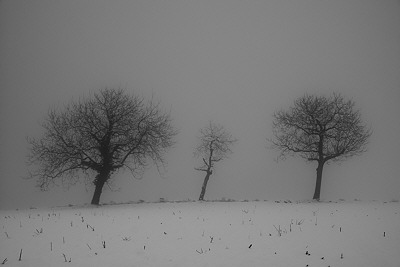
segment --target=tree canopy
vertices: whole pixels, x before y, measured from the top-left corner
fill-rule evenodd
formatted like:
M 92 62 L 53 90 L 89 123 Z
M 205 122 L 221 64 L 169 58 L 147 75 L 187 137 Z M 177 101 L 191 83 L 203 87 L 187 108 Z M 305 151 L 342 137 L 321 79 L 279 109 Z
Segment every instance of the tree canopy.
M 325 161 L 332 160 L 336 161 L 360 154 L 365 151 L 371 132 L 362 122 L 360 112 L 354 109 L 355 103 L 351 100 L 345 100 L 340 94 L 335 94 L 329 97 L 306 95 L 294 101 L 294 105 L 288 110 L 283 110 L 279 111 L 274 114 L 273 128 L 274 140 L 272 140 L 273 146 L 281 150 L 281 156 L 292 155 L 296 154 L 305 159 L 311 161 Z

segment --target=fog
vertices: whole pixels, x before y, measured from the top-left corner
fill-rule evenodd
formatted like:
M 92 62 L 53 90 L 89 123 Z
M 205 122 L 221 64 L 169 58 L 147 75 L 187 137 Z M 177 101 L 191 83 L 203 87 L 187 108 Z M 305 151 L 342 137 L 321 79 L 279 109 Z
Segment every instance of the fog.
M 334 91 L 355 102 L 364 122 L 374 130 L 366 153 L 338 164 L 332 163 L 324 168 L 321 197 L 325 200 L 348 199 L 391 200 L 400 198 L 400 166 L 398 162 L 400 115 L 400 4 L 397 0 L 377 1 L 322 1 L 312 0 L 280 1 L 192 0 L 150 1 L 43 1 L 2 0 L 0 4 L 0 128 L 0 208 L 65 205 L 90 202 L 93 188 L 80 184 L 70 189 L 59 187 L 47 192 L 39 192 L 33 180 L 25 180 L 29 169 L 26 163 L 28 148 L 26 136 L 39 137 L 43 132 L 40 125 L 50 107 L 59 107 L 106 87 L 123 88 L 129 93 L 159 100 L 163 108 L 171 112 L 174 126 L 179 130 L 175 145 L 166 156 L 168 166 L 160 175 L 155 168 L 149 168 L 141 180 L 133 179 L 128 171 L 117 173 L 112 188 L 103 190 L 102 201 L 170 200 L 197 199 L 205 173 L 193 170 L 199 163 L 193 154 L 200 128 L 212 120 L 223 125 L 238 141 L 232 148 L 233 154 L 218 165 L 208 184 L 205 199 L 311 199 L 315 187 L 316 165 L 295 157 L 282 161 L 275 161 L 280 151 L 270 150 L 266 139 L 272 137 L 272 116 L 275 110 L 289 107 L 296 98 L 305 94 L 331 95 Z

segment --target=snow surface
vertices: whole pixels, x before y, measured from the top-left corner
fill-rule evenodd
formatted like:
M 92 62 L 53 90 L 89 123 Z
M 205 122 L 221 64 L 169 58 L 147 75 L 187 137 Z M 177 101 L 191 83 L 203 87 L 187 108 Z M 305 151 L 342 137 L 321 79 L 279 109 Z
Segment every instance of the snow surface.
M 363 202 L 315 203 L 278 203 L 269 202 L 205 202 L 151 203 L 111 205 L 96 207 L 71 207 L 9 211 L 0 211 L 0 265 L 9 266 L 206 266 L 350 266 L 400 266 L 400 202 Z M 18 260 L 22 249 L 21 261 Z

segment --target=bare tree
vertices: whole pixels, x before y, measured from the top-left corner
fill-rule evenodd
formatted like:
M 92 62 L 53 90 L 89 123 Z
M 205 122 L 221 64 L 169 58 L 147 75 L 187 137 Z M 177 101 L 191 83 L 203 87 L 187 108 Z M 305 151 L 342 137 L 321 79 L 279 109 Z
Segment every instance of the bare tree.
M 159 104 L 152 101 L 147 102 L 143 98 L 126 94 L 122 89 L 104 89 L 90 98 L 71 103 L 62 110 L 50 109 L 47 118 L 43 124 L 44 134 L 40 139 L 28 138 L 31 148 L 29 156 L 29 164 L 37 166 L 29 175 L 38 179 L 38 186 L 44 191 L 59 178 L 63 184 L 75 184 L 79 179 L 79 174 L 85 174 L 89 180 L 90 174 L 97 174 L 92 181 L 95 186 L 95 190 L 91 203 L 98 206 L 103 186 L 110 181 L 111 174 L 121 169 L 129 169 L 136 178 L 141 176 L 150 159 L 158 166 L 164 163 L 163 153 L 173 144 L 172 139 L 176 133 L 172 127 L 169 114 L 161 111 Z
M 320 195 L 322 175 L 324 164 L 329 161 L 339 161 L 360 154 L 365 151 L 371 132 L 361 121 L 360 111 L 354 109 L 355 103 L 351 100 L 346 100 L 339 94 L 333 94 L 333 96 L 327 97 L 321 96 L 305 95 L 294 101 L 294 105 L 287 111 L 282 110 L 274 113 L 273 130 L 274 140 L 270 140 L 275 148 L 281 150 L 280 158 L 284 158 L 288 155 L 297 155 L 309 161 L 318 161 L 316 185 L 313 199 L 320 200 Z
M 201 193 L 199 199 L 201 202 L 204 198 L 204 197 L 208 181 L 213 172 L 213 170 L 215 163 L 227 158 L 230 153 L 232 153 L 231 148 L 232 144 L 237 141 L 224 129 L 222 125 L 216 124 L 210 121 L 208 126 L 200 130 L 199 143 L 195 150 L 194 155 L 202 158 L 202 165 L 195 169 L 199 171 L 203 171 L 207 173 L 206 174 L 202 187 Z

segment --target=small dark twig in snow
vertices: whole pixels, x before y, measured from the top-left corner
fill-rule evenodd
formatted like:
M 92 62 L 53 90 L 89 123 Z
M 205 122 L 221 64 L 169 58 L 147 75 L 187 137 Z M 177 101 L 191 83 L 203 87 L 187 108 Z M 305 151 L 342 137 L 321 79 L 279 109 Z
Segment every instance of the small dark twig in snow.
M 282 234 L 282 229 L 280 228 L 280 224 L 278 228 L 274 225 L 273 225 L 277 232 L 278 232 L 278 236 L 281 236 Z
M 38 235 L 42 233 L 43 233 L 43 228 L 39 229 L 41 230 L 36 229 L 35 234 Z
M 71 262 L 71 258 L 70 257 L 69 261 L 67 259 L 65 254 L 63 252 L 62 256 L 63 255 L 65 262 L 70 262 Z

